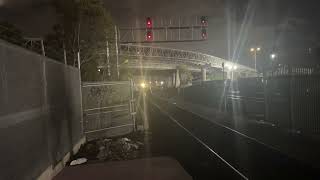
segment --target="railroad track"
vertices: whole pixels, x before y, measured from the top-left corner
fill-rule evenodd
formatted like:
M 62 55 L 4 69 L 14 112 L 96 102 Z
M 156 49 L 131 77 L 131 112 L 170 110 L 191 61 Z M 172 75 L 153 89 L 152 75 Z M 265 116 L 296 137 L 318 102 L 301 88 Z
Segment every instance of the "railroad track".
M 150 110 L 150 120 L 156 122 L 161 121 L 161 123 L 168 122 L 161 125 L 170 127 L 163 132 L 157 131 L 159 134 L 164 133 L 167 135 L 174 131 L 170 137 L 172 142 L 187 141 L 188 138 L 193 143 L 187 143 L 195 152 L 200 151 L 206 155 L 200 153 L 197 155 L 209 157 L 207 160 L 201 159 L 211 166 L 203 169 L 207 171 L 218 169 L 224 169 L 218 172 L 201 172 L 209 176 L 209 179 L 215 178 L 222 179 L 284 179 L 319 179 L 319 175 L 317 174 L 317 170 L 298 161 L 290 158 L 269 146 L 265 144 L 258 142 L 253 138 L 229 128 L 211 122 L 198 115 L 180 108 L 173 104 L 163 100 L 154 98 L 150 98 L 149 102 Z M 175 148 L 177 157 L 181 151 L 180 147 Z M 201 165 L 201 161 L 193 160 Z M 196 171 L 190 171 L 194 173 L 199 176 Z M 193 156 L 192 151 L 189 156 Z M 194 179 L 201 179 L 204 177 L 200 175 L 201 178 Z M 188 153 L 188 149 L 185 145 L 186 149 Z M 215 166 L 222 166 L 220 167 L 213 167 Z M 194 150 L 198 148 L 200 150 Z

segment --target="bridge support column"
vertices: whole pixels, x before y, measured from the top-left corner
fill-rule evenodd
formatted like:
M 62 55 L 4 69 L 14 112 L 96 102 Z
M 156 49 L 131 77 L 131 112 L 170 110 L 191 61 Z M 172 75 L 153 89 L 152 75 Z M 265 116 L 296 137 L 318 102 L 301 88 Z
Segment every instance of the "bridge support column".
M 180 87 L 180 76 L 179 69 L 176 69 L 176 71 L 175 76 L 176 74 L 175 81 L 175 86 L 176 88 Z
M 227 79 L 232 79 L 233 78 L 233 74 L 232 71 L 227 71 Z
M 173 83 L 172 78 L 173 77 L 169 76 L 167 78 L 167 87 L 171 88 L 172 86 L 173 88 Z
M 206 77 L 206 69 L 205 68 L 201 68 L 201 75 L 202 73 L 201 78 L 202 83 L 203 82 L 207 80 Z
M 176 73 L 174 71 L 172 78 L 172 87 L 175 87 L 176 86 L 176 82 L 175 77 L 176 77 Z

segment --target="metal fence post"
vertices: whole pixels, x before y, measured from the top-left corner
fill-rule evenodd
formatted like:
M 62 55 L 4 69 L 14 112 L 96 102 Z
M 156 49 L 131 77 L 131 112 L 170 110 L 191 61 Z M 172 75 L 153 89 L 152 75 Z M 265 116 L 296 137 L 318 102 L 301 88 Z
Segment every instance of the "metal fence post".
M 81 117 L 80 122 L 83 135 L 85 134 L 84 132 L 84 128 L 83 113 L 83 109 L 82 94 L 82 89 L 81 74 L 81 67 L 80 52 L 77 53 L 78 57 L 77 59 L 78 61 L 79 78 L 79 90 L 80 98 L 79 96 L 80 100 L 80 107 Z
M 42 66 L 42 71 L 43 91 L 43 110 L 44 114 L 47 114 L 49 112 L 48 105 L 48 99 L 47 84 L 46 67 L 46 60 L 42 57 L 41 56 Z M 50 139 L 51 135 L 49 125 L 50 125 L 49 118 L 46 118 L 46 122 L 45 124 L 47 129 L 46 130 L 47 140 L 48 140 L 47 144 L 48 150 L 47 154 L 50 161 L 53 162 L 54 158 L 53 158 L 54 156 L 52 151 L 51 138 Z
M 136 124 L 135 111 L 135 107 L 134 94 L 133 90 L 134 90 L 133 84 L 133 80 L 131 78 L 130 83 L 130 88 L 131 98 L 129 102 L 130 102 L 130 113 L 133 123 L 133 130 L 136 131 Z
M 264 95 L 265 111 L 265 121 L 268 122 L 269 122 L 269 102 L 268 98 L 269 100 L 268 91 L 269 93 L 268 88 L 268 78 L 266 73 L 264 73 L 263 84 L 264 91 Z
M 41 45 L 42 55 L 45 56 L 46 56 L 44 44 L 44 40 L 42 38 L 41 40 L 40 43 L 41 41 Z

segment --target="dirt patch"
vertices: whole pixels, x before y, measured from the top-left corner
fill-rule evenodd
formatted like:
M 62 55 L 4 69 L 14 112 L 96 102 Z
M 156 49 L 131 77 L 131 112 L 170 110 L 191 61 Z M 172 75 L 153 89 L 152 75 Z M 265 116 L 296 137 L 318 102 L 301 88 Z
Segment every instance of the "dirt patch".
M 148 153 L 146 152 L 146 148 L 145 144 L 148 143 L 146 140 L 151 138 L 145 138 L 150 136 L 150 132 L 135 132 L 126 136 L 111 138 L 103 138 L 96 140 L 90 141 L 81 146 L 79 152 L 72 157 L 70 161 L 67 165 L 69 165 L 71 161 L 81 158 L 86 158 L 88 161 L 85 163 L 92 163 L 108 161 L 120 161 L 141 158 L 149 157 Z

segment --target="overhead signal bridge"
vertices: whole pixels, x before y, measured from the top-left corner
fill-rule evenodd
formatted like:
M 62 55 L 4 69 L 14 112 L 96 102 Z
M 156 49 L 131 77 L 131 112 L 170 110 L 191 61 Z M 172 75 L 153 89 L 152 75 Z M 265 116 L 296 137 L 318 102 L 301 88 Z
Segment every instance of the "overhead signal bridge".
M 210 55 L 197 52 L 176 49 L 159 47 L 144 46 L 140 45 L 124 44 L 120 44 L 120 56 L 128 57 L 129 60 L 125 67 L 132 68 L 159 69 L 175 69 L 179 65 L 185 65 L 191 70 L 196 71 L 200 71 L 204 68 L 214 68 L 223 69 L 227 72 L 235 72 L 240 73 L 244 76 L 252 76 L 256 74 L 256 71 L 252 68 L 245 66 L 217 57 Z

